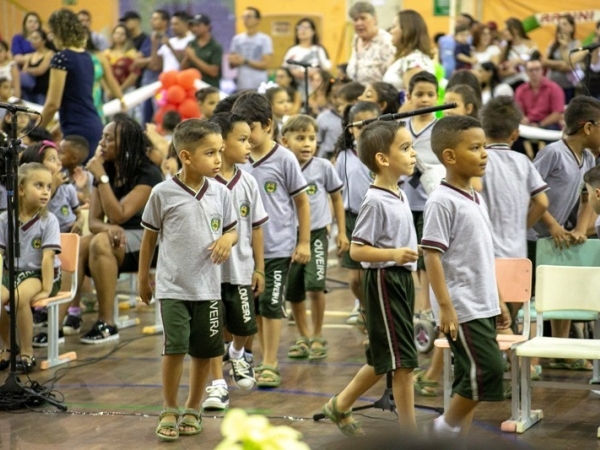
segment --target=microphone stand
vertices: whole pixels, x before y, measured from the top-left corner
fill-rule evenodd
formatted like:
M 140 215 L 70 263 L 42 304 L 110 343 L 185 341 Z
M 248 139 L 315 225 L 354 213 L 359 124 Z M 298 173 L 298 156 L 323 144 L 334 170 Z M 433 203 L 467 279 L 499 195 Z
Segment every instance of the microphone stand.
M 16 283 L 15 260 L 20 257 L 20 246 L 18 194 L 18 156 L 21 142 L 17 136 L 17 110 L 12 108 L 11 130 L 7 146 L 0 149 L 5 164 L 6 178 L 8 226 L 5 245 L 5 266 L 8 270 L 10 331 L 10 371 L 6 380 L 0 387 L 0 408 L 4 410 L 26 408 L 30 406 L 39 406 L 47 402 L 55 406 L 62 411 L 66 411 L 67 407 L 51 396 L 50 392 L 41 393 L 23 385 L 17 373 L 17 365 L 16 358 L 18 351 L 16 331 Z M 0 314 L 6 314 L 4 307 Z
M 310 115 L 309 96 L 309 87 L 308 89 L 309 82 L 309 72 L 308 74 L 309 67 L 305 66 L 303 66 L 304 72 L 303 76 L 304 80 L 304 93 L 305 97 L 304 112 L 306 115 Z

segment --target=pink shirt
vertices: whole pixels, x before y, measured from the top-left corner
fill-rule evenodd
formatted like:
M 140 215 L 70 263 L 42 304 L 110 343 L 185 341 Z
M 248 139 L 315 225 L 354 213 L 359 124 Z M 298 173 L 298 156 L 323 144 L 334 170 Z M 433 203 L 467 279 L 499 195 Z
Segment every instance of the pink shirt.
M 515 101 L 521 108 L 524 114 L 530 122 L 534 122 L 538 123 L 554 112 L 563 113 L 565 106 L 565 94 L 561 87 L 556 83 L 543 77 L 541 84 L 536 92 L 531 88 L 530 83 L 524 83 L 517 87 L 515 94 Z

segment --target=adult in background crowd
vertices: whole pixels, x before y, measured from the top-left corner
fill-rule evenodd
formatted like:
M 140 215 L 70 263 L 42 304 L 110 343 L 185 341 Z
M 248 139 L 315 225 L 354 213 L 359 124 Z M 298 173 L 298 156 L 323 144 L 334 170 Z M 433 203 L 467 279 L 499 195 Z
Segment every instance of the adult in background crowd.
M 590 80 L 584 80 L 588 87 L 589 85 L 590 94 L 596 98 L 600 100 L 600 47 L 592 51 L 592 56 L 590 64 Z M 600 43 L 600 20 L 596 24 L 594 43 Z
M 267 71 L 273 55 L 273 45 L 271 37 L 258 31 L 261 17 L 260 11 L 256 8 L 252 7 L 247 7 L 242 15 L 243 24 L 246 29 L 244 33 L 237 34 L 232 40 L 228 60 L 231 67 L 238 69 L 236 81 L 238 91 L 258 88 L 260 84 L 267 81 L 268 77 Z
M 136 51 L 140 51 L 143 43 L 147 39 L 148 35 L 142 31 L 141 24 L 141 16 L 135 11 L 127 11 L 119 20 L 127 29 L 135 47 Z
M 30 35 L 32 32 L 41 28 L 41 18 L 36 12 L 29 12 L 24 17 L 22 24 L 22 32 L 13 36 L 11 44 L 11 51 L 15 62 L 21 66 L 23 65 L 26 54 L 32 53 L 34 50 L 29 40 Z
M 101 33 L 93 31 L 91 27 L 92 21 L 91 13 L 87 10 L 83 9 L 78 12 L 77 15 L 78 19 L 83 26 L 90 31 L 91 39 L 95 48 L 99 51 L 103 51 L 107 49 L 109 45 L 108 39 Z
M 34 81 L 33 87 L 27 89 L 26 97 L 31 101 L 37 104 L 44 105 L 49 83 L 49 72 L 51 60 L 55 52 L 50 47 L 47 35 L 41 28 L 30 33 L 29 39 L 35 52 L 25 55 L 24 64 L 21 72 L 32 77 Z
M 102 123 L 95 108 L 92 95 L 94 78 L 94 67 L 90 54 L 85 51 L 86 30 L 79 22 L 76 15 L 71 10 L 64 8 L 52 13 L 48 22 L 50 30 L 54 36 L 54 43 L 58 50 L 51 60 L 49 86 L 40 124 L 40 127 L 46 127 L 58 110 L 60 127 L 63 135 L 79 135 L 85 138 L 89 144 L 90 152 L 95 151 L 102 133 Z
M 525 31 L 521 21 L 516 18 L 510 18 L 505 21 L 505 27 L 502 33 L 505 43 L 501 56 L 499 67 L 499 72 L 503 82 L 508 84 L 514 89 L 528 80 L 525 70 L 525 62 L 531 58 L 531 54 L 535 51 L 537 47 L 534 41 L 531 40 Z
M 411 78 L 415 74 L 422 71 L 426 71 L 435 75 L 435 67 L 434 62 L 431 57 L 432 51 L 431 40 L 429 36 L 427 26 L 422 16 L 417 12 L 413 10 L 401 10 L 394 18 L 391 31 L 393 43 L 397 49 L 398 59 L 388 68 L 383 77 L 383 81 L 392 85 L 398 90 L 407 89 Z
M 119 84 L 122 91 L 126 92 L 133 89 L 141 72 L 134 67 L 134 61 L 137 55 L 133 42 L 129 34 L 129 30 L 121 23 L 114 27 L 111 37 L 112 39 L 111 45 L 104 53 L 104 55 L 111 66 L 113 75 Z
M 440 62 L 444 68 L 446 78 L 449 79 L 455 70 L 456 66 L 455 52 L 456 42 L 454 36 L 450 34 L 441 36 L 437 43 L 439 51 L 439 58 Z M 465 26 L 471 28 L 475 21 L 472 16 L 466 13 L 461 13 L 456 17 L 455 24 L 455 28 L 458 27 Z
M 184 11 L 178 11 L 173 14 L 170 21 L 171 27 L 171 32 L 174 37 L 163 36 L 162 43 L 155 57 L 160 58 L 161 62 L 162 72 L 175 71 L 179 71 L 181 67 L 181 62 L 184 58 L 185 54 L 185 49 L 190 42 L 194 39 L 194 35 L 190 31 L 188 22 L 190 18 L 188 14 Z
M 481 65 L 487 62 L 490 62 L 497 66 L 500 60 L 501 50 L 498 46 L 493 43 L 493 38 L 492 31 L 487 24 L 476 24 L 472 30 L 472 38 L 473 50 L 472 55 L 475 60 L 474 69 L 481 67 Z
M 191 31 L 194 37 L 189 43 L 185 50 L 184 58 L 181 64 L 183 68 L 195 68 L 201 72 L 202 80 L 211 86 L 220 88 L 221 68 L 223 52 L 221 45 L 213 38 L 211 31 L 211 21 L 209 17 L 205 15 L 199 14 L 190 19 Z
M 396 49 L 393 44 L 391 34 L 378 27 L 375 9 L 372 4 L 362 1 L 353 4 L 348 14 L 354 23 L 355 34 L 352 41 L 352 52 L 346 68 L 346 73 L 349 78 L 364 84 L 381 81 L 386 71 L 394 60 Z

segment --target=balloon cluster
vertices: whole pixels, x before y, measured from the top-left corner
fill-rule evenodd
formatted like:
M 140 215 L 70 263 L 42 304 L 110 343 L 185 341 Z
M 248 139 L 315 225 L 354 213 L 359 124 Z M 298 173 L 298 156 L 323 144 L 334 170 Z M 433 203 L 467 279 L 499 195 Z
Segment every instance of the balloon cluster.
M 157 95 L 157 103 L 160 107 L 154 117 L 154 122 L 158 125 L 162 124 L 162 118 L 167 111 L 177 111 L 180 115 L 182 119 L 197 118 L 202 116 L 195 96 L 196 90 L 195 85 L 195 81 L 201 79 L 201 74 L 195 69 L 188 69 L 181 71 L 170 71 L 161 73 L 159 80 L 162 84 L 162 89 Z

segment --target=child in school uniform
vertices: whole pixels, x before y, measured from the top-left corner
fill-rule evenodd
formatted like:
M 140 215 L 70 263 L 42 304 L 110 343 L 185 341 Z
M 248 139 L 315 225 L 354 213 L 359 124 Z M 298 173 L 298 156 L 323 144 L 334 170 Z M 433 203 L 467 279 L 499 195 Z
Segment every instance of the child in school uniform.
M 162 368 L 163 386 L 163 407 L 155 433 L 160 440 L 167 441 L 177 440 L 180 435 L 196 435 L 202 431 L 202 420 L 199 409 L 207 379 L 211 358 L 223 355 L 221 288 L 221 271 L 219 265 L 227 260 L 237 240 L 237 218 L 229 191 L 225 186 L 211 179 L 218 173 L 221 165 L 220 153 L 223 143 L 219 126 L 202 119 L 189 119 L 178 125 L 174 133 L 173 143 L 183 167 L 176 176 L 155 186 L 144 210 L 142 221 L 144 232 L 141 244 L 138 278 L 138 291 L 143 302 L 149 304 L 153 296 L 149 273 L 156 244 L 159 243 L 155 296 L 161 309 L 164 332 Z M 180 413 L 177 397 L 185 354 L 191 355 L 189 392 L 184 410 Z
M 222 265 L 222 279 L 221 290 L 224 309 L 224 322 L 228 332 L 232 334 L 231 341 L 227 344 L 225 357 L 212 358 L 210 373 L 212 380 L 212 385 L 206 388 L 208 395 L 203 404 L 203 409 L 221 410 L 229 407 L 229 396 L 228 387 L 223 375 L 223 362 L 231 362 L 233 382 L 242 390 L 249 390 L 255 385 L 255 377 L 253 364 L 245 358 L 244 347 L 250 337 L 258 332 L 254 307 L 254 298 L 264 292 L 263 224 L 269 220 L 263 205 L 256 180 L 248 173 L 238 168 L 238 164 L 246 163 L 250 155 L 250 127 L 244 117 L 230 113 L 219 113 L 212 116 L 210 121 L 219 125 L 224 143 L 221 168 L 215 180 L 225 185 L 231 193 L 238 220 L 238 242 L 233 248 L 230 258 Z
M 283 296 L 287 275 L 291 262 L 306 264 L 310 259 L 310 208 L 306 190 L 308 186 L 297 161 L 292 153 L 272 140 L 271 136 L 273 124 L 271 107 L 266 97 L 256 93 L 248 92 L 239 96 L 234 104 L 232 112 L 241 115 L 250 123 L 251 131 L 250 139 L 251 151 L 248 163 L 240 166 L 243 170 L 247 170 L 257 181 L 265 209 L 270 219 L 264 226 L 265 292 L 258 297 L 256 314 L 259 328 L 258 334 L 263 356 L 263 362 L 258 369 L 257 387 L 279 387 L 281 380 L 277 357 L 281 334 L 281 319 L 285 314 L 283 308 Z
M 549 187 L 548 195 L 549 205 L 547 210 L 540 219 L 527 233 L 528 247 L 528 256 L 536 267 L 536 243 L 539 238 L 552 237 L 557 247 L 561 248 L 570 245 L 584 242 L 589 224 L 592 218 L 592 209 L 587 200 L 588 194 L 584 191 L 583 175 L 596 165 L 594 159 L 600 152 L 600 101 L 590 97 L 578 96 L 571 101 L 564 113 L 565 127 L 562 139 L 548 145 L 538 152 L 533 163 Z M 552 337 L 568 337 L 571 322 L 567 320 L 552 320 Z M 554 368 L 591 369 L 591 364 L 579 360 L 573 365 L 562 360 L 550 365 Z M 580 200 L 576 226 L 568 232 L 564 227 L 571 212 Z
M 343 203 L 341 193 L 342 183 L 330 161 L 315 156 L 318 127 L 314 118 L 306 115 L 296 115 L 290 117 L 284 126 L 282 132 L 283 144 L 294 153 L 302 169 L 303 174 L 308 183 L 307 193 L 310 202 L 311 218 L 311 258 L 307 265 L 293 263 L 288 274 L 287 288 L 285 297 L 291 304 L 293 315 L 300 335 L 288 351 L 288 357 L 295 359 L 324 359 L 327 355 L 326 340 L 321 335 L 325 309 L 325 290 L 328 244 L 328 228 L 331 224 L 332 218 L 329 203 L 330 197 L 339 231 L 336 240 L 338 252 L 348 251 L 349 241 L 345 234 L 345 221 Z M 307 293 L 311 301 L 311 315 L 313 330 L 310 334 L 307 321 L 305 301 Z
M 590 203 L 595 213 L 600 215 L 600 166 L 596 166 L 588 171 L 584 176 L 584 181 L 586 185 L 586 189 L 588 193 Z M 595 227 L 596 233 L 600 238 L 600 227 L 597 221 Z
M 453 397 L 447 411 L 434 421 L 434 431 L 441 435 L 457 436 L 461 430 L 467 434 L 475 408 L 480 401 L 503 401 L 503 360 L 496 341 L 496 319 L 499 318 L 498 328 L 509 328 L 511 315 L 498 297 L 494 265 L 494 249 L 491 225 L 484 199 L 471 187 L 471 178 L 484 176 L 487 159 L 485 135 L 478 120 L 467 116 L 449 116 L 441 119 L 434 125 L 431 139 L 432 149 L 447 169 L 447 177 L 429 197 L 424 212 L 423 246 L 425 263 L 433 293 L 432 304 L 441 331 L 445 334 L 454 355 L 454 372 Z
M 411 272 L 415 270 L 418 255 L 416 236 L 409 204 L 397 181 L 401 175 L 412 175 L 416 162 L 416 153 L 412 147 L 412 139 L 406 128 L 394 122 L 375 122 L 365 127 L 359 140 L 358 151 L 361 160 L 375 175 L 375 180 L 368 190 L 362 203 L 352 237 L 350 252 L 353 259 L 361 262 L 365 270 L 362 287 L 366 309 L 366 324 L 370 342 L 366 352 L 367 362 L 343 391 L 332 398 L 323 407 L 324 414 L 333 421 L 344 434 L 352 436 L 365 434 L 360 425 L 352 416 L 352 404 L 388 372 L 393 372 L 393 393 L 401 427 L 410 432 L 416 431 L 412 382 L 413 370 L 418 365 L 416 348 L 413 336 L 414 286 Z

